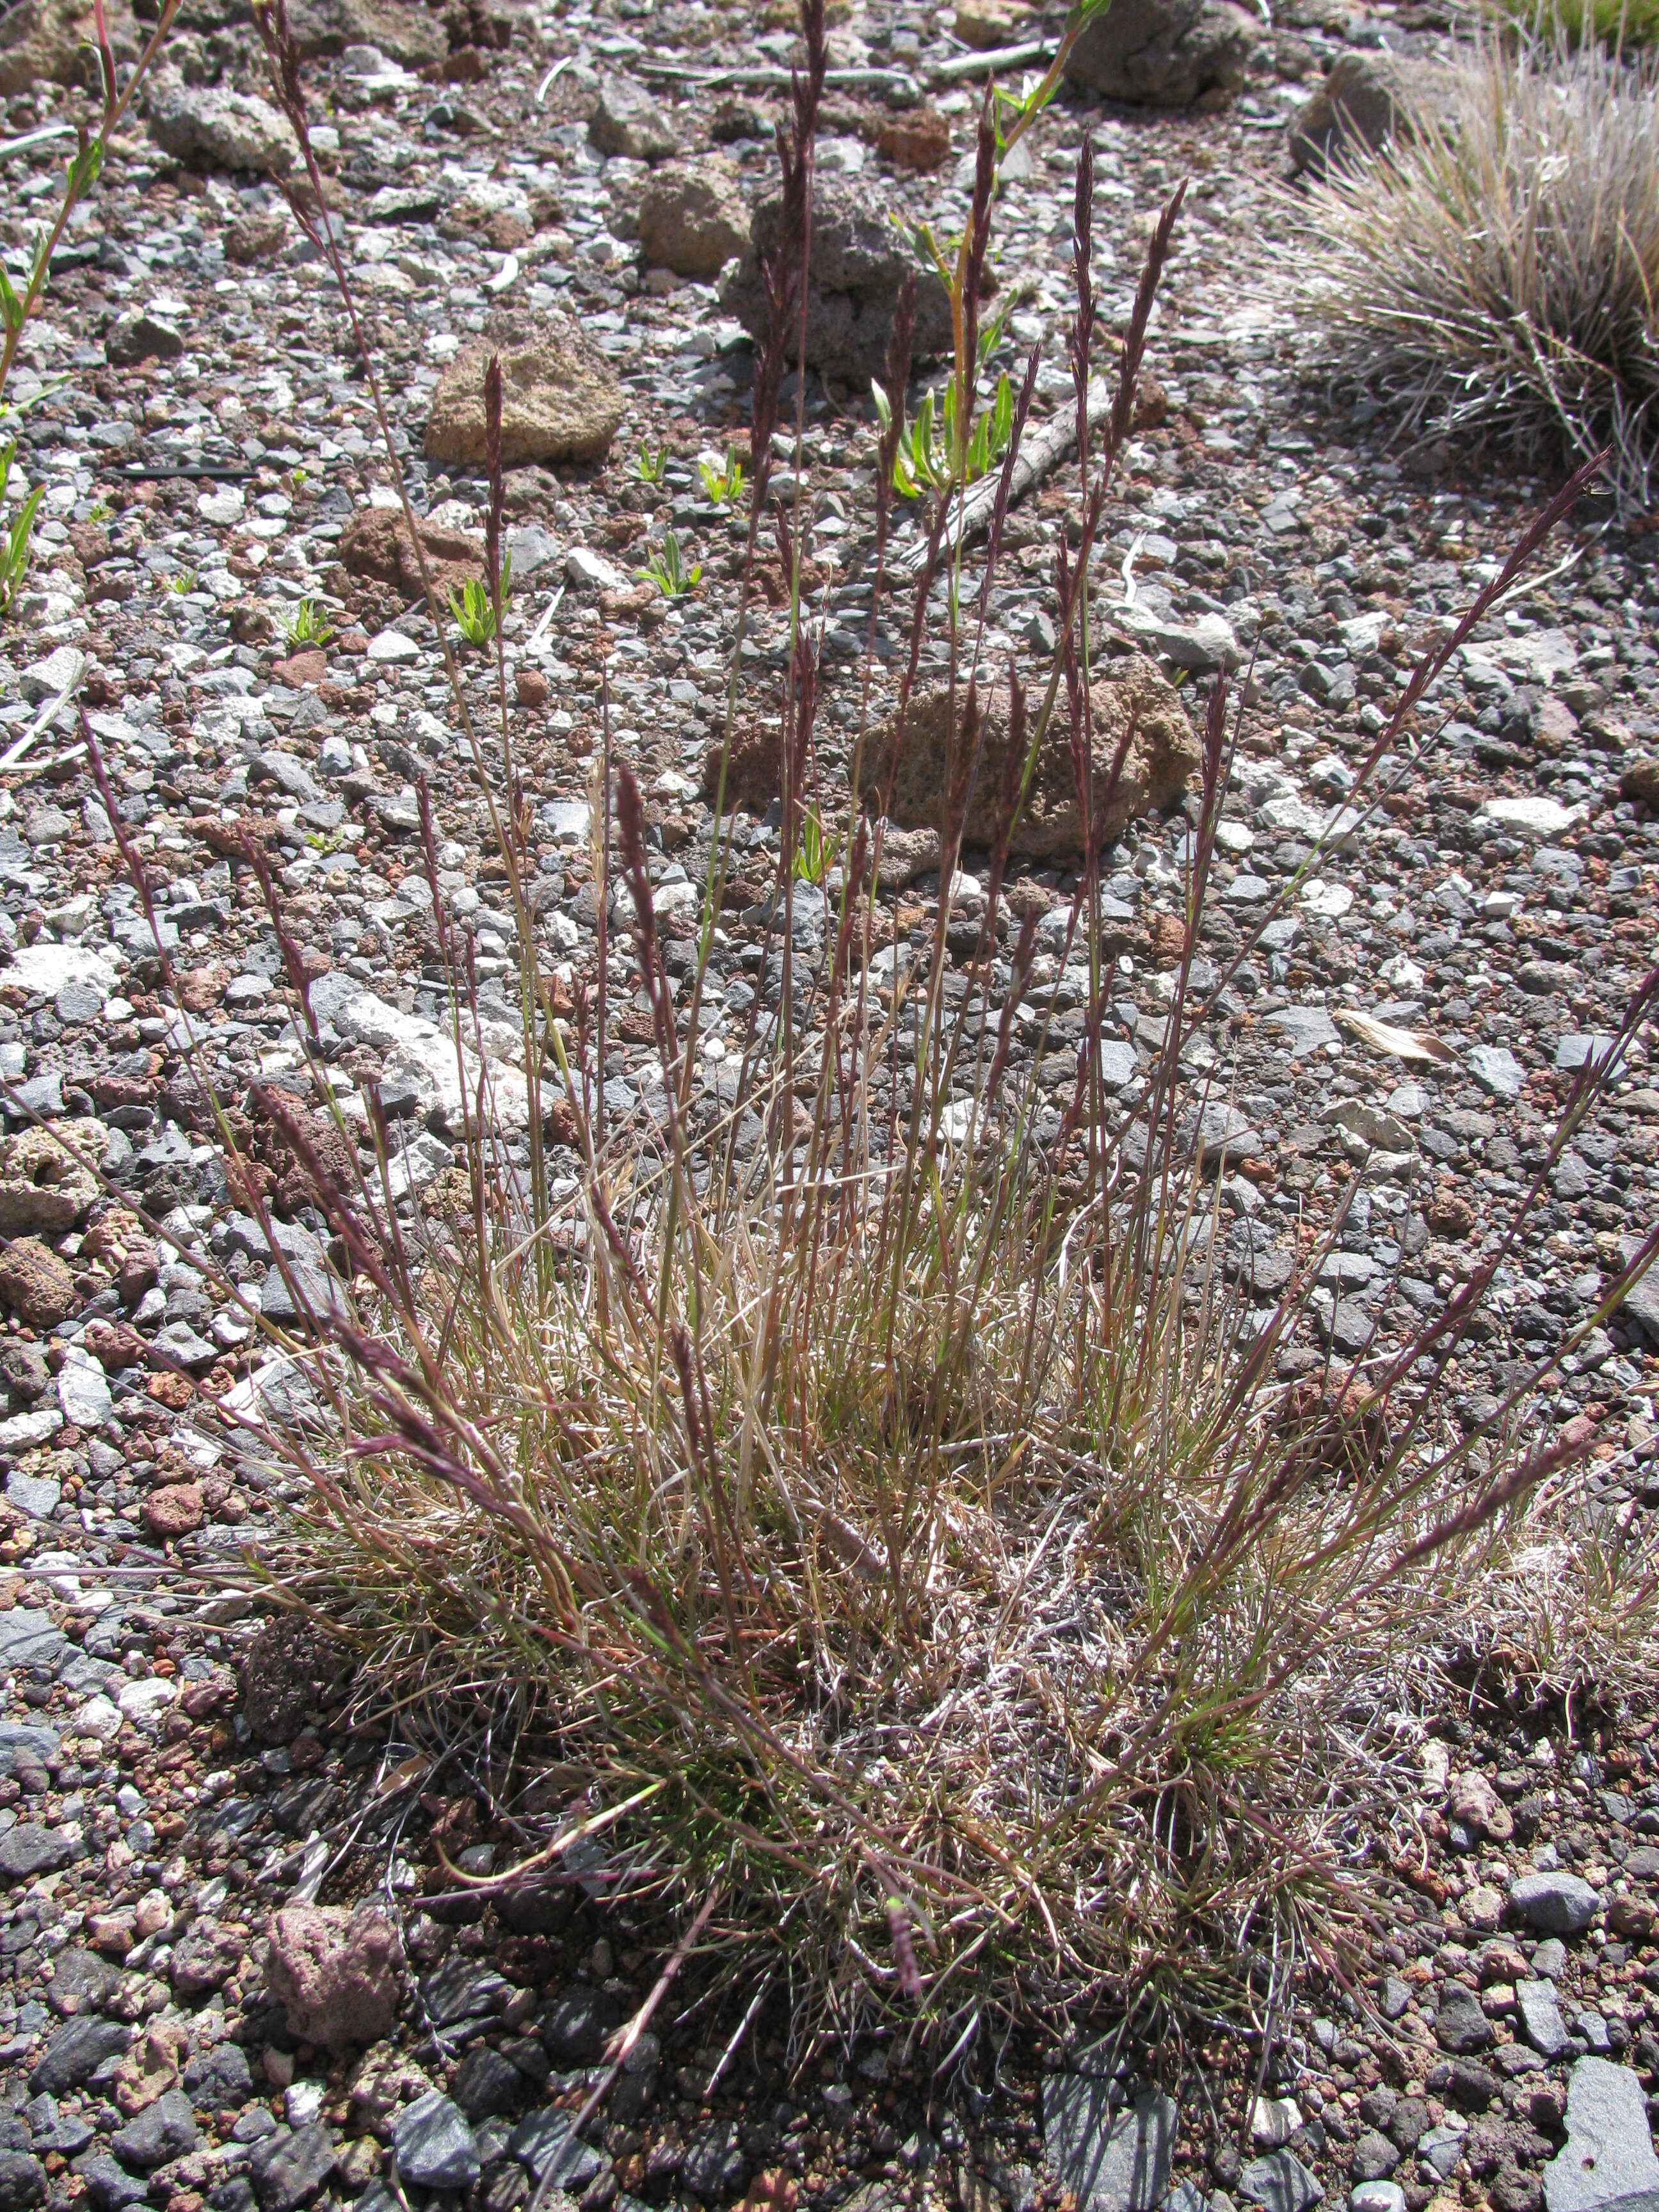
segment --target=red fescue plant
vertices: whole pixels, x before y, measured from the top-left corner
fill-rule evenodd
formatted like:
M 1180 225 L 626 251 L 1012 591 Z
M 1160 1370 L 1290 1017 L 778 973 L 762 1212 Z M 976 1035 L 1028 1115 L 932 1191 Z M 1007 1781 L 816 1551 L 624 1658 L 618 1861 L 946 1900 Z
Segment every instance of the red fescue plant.
M 1012 739 L 998 795 L 981 957 L 965 994 L 946 992 L 948 890 L 921 951 L 877 957 L 883 805 L 848 800 L 827 942 L 809 957 L 791 927 L 815 757 L 818 654 L 799 580 L 803 512 L 770 501 L 770 453 L 809 283 L 813 133 L 823 66 L 822 0 L 805 0 L 805 57 L 780 146 L 789 217 L 755 378 L 750 566 L 769 535 L 792 584 L 789 647 L 776 709 L 783 814 L 770 983 L 761 971 L 733 1095 L 709 1090 L 693 1049 L 730 849 L 714 841 L 693 975 L 676 998 L 658 941 L 641 796 L 629 768 L 601 761 L 592 837 L 600 927 L 617 886 L 654 1042 L 655 1080 L 605 1107 L 606 961 L 561 1006 L 540 969 L 499 624 L 500 730 L 492 740 L 454 696 L 498 830 L 517 919 L 527 1131 L 515 1158 L 470 1021 L 470 973 L 446 922 L 428 804 L 422 819 L 468 1115 L 466 1199 L 444 1211 L 390 1198 L 384 1121 L 373 1166 L 330 1167 L 292 1108 L 271 1096 L 335 1241 L 338 1279 L 326 1299 L 282 1257 L 301 1325 L 267 1331 L 284 1364 L 234 1401 L 257 1448 L 305 1476 L 283 1586 L 331 1617 L 362 1656 L 359 1690 L 437 1741 L 488 1712 L 495 1795 L 517 1850 L 478 1893 L 577 1880 L 697 1923 L 753 1988 L 789 1992 L 794 2033 L 895 2008 L 952 2062 L 1012 2014 L 1228 2009 L 1261 1972 L 1330 1953 L 1341 1893 L 1320 1823 L 1350 1701 L 1414 1665 L 1543 1486 L 1566 1479 L 1589 1433 L 1536 1434 L 1520 1389 L 1473 1435 L 1443 1421 L 1439 1381 L 1602 1076 L 1583 1073 L 1500 1249 L 1413 1339 L 1288 1390 L 1277 1379 L 1322 1250 L 1264 1321 L 1222 1284 L 1218 1199 L 1192 1138 L 1203 1094 L 1181 1059 L 1210 1001 L 1194 978 L 1237 716 L 1224 679 L 1207 695 L 1182 945 L 1165 1041 L 1133 1112 L 1102 1089 L 1100 1048 L 1112 970 L 1100 955 L 1101 832 L 1123 763 L 1094 757 L 1087 591 L 1182 195 L 1157 222 L 1104 422 L 1090 422 L 1091 163 L 1085 151 L 1075 196 L 1077 527 L 1055 547 L 1058 653 L 1046 669 L 993 669 L 982 646 L 1036 362 L 1026 370 L 978 570 L 955 526 L 979 400 L 976 324 L 1000 157 L 1034 112 L 985 105 L 969 224 L 942 259 L 955 313 L 953 485 L 933 499 L 915 592 L 886 588 L 892 477 L 908 379 L 908 308 L 896 318 L 878 484 L 866 719 L 878 635 L 902 637 L 896 753 L 931 625 L 945 623 L 953 701 L 940 884 L 956 867 L 993 680 L 1007 684 Z M 1073 1095 L 1045 1121 L 1034 1074 L 1047 1031 L 1029 919 L 1000 951 L 1012 837 L 1041 745 L 1057 729 L 1071 744 L 1086 854 L 1067 924 L 1090 974 Z M 1578 495 L 1587 471 L 1539 518 L 1462 624 L 1414 672 L 1349 802 L 1370 805 L 1394 740 L 1436 675 Z M 278 95 L 306 148 L 305 99 L 280 0 L 261 15 Z M 499 379 L 490 380 L 490 577 L 500 571 Z M 283 934 L 322 1101 L 333 1097 L 297 954 Z M 1651 1586 L 1644 1559 L 1619 1569 L 1612 1603 L 1644 1607 Z M 1030 1000 L 1039 1045 L 1024 1061 L 1011 1051 L 1017 1009 Z M 726 744 L 737 718 L 747 571 L 732 659 Z M 1629 1008 L 1620 1049 L 1652 1012 L 1657 975 Z

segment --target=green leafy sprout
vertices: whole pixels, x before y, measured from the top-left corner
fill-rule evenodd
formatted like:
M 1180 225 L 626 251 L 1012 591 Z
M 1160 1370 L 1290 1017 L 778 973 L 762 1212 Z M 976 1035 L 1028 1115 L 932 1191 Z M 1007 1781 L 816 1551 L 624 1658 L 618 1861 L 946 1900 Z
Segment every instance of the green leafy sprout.
M 8 611 L 27 572 L 31 559 L 33 527 L 44 495 L 44 486 L 37 486 L 27 494 L 0 540 L 0 614 Z M 0 450 L 0 505 L 3 502 L 15 449 L 15 439 Z
M 335 635 L 334 627 L 318 602 L 307 596 L 299 601 L 292 615 L 283 624 L 289 643 L 295 646 L 324 645 Z
M 198 580 L 198 570 L 193 567 L 186 567 L 173 572 L 165 579 L 167 590 L 182 597 L 194 592 Z
M 668 449 L 665 444 L 660 446 L 653 455 L 647 446 L 641 445 L 636 456 L 635 473 L 640 482 L 659 488 L 665 483 L 668 463 Z
M 822 889 L 840 853 L 842 838 L 826 832 L 817 811 L 809 808 L 803 810 L 799 839 L 793 858 L 793 866 L 794 877 Z
M 986 475 L 1005 453 L 1012 432 L 1013 396 L 1011 380 L 1006 371 L 1000 377 L 991 406 L 981 413 L 965 438 L 958 413 L 957 386 L 954 379 L 945 384 L 937 426 L 934 393 L 927 391 L 913 422 L 902 425 L 893 465 L 893 487 L 902 496 L 917 497 L 925 488 L 938 493 L 955 485 L 970 485 Z M 878 383 L 872 386 L 882 434 L 890 428 L 891 410 L 888 398 Z
M 653 582 L 665 598 L 674 599 L 685 595 L 697 585 L 702 574 L 702 563 L 693 564 L 689 569 L 684 566 L 681 549 L 676 533 L 672 529 L 665 531 L 660 550 L 652 555 L 647 565 L 633 571 L 636 580 Z
M 510 591 L 511 555 L 503 558 L 497 590 L 494 595 L 482 579 L 467 578 L 459 592 L 451 592 L 449 602 L 451 611 L 465 641 L 476 646 L 483 647 L 496 635 L 498 605 L 504 605 Z
M 714 504 L 721 505 L 735 502 L 742 498 L 744 489 L 744 474 L 742 464 L 732 447 L 728 445 L 723 466 L 718 466 L 705 460 L 698 461 L 699 473 L 706 495 Z

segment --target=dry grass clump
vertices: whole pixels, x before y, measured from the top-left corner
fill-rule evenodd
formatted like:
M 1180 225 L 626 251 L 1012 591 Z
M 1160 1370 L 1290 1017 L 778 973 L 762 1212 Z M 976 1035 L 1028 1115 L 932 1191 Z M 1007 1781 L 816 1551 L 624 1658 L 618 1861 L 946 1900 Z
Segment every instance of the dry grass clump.
M 1580 1430 L 1527 1452 L 1517 1393 L 1480 1436 L 1443 1430 L 1437 1389 L 1516 1231 L 1413 1342 L 1281 1388 L 1279 1357 L 1304 1322 L 1320 1252 L 1265 1320 L 1223 1288 L 1218 1200 L 1200 1164 L 1206 1094 L 1182 1059 L 1206 1010 L 1193 981 L 1234 728 L 1224 680 L 1207 697 L 1182 948 L 1163 1049 L 1129 1106 L 1106 1095 L 1099 1059 L 1115 971 L 1102 952 L 1100 838 L 1091 828 L 1067 925 L 1089 980 L 1073 1097 L 1056 1115 L 1036 1082 L 1047 1038 L 1031 920 L 1003 932 L 1005 874 L 1024 786 L 1051 723 L 1068 736 L 1084 823 L 1109 817 L 1091 751 L 1086 592 L 1180 195 L 1157 226 L 1104 429 L 1084 428 L 1094 325 L 1090 156 L 1077 182 L 1073 358 L 1082 458 L 1073 542 L 1056 541 L 1057 656 L 1012 699 L 979 955 L 963 992 L 947 991 L 949 896 L 919 952 L 877 953 L 880 820 L 850 805 L 826 945 L 810 956 L 791 926 L 813 793 L 817 660 L 799 586 L 800 519 L 767 501 L 784 366 L 805 278 L 812 131 L 823 66 L 823 8 L 808 1 L 808 70 L 782 147 L 789 252 L 769 270 L 773 335 L 757 361 L 750 571 L 765 525 L 792 586 L 793 637 L 776 715 L 784 809 L 769 965 L 760 972 L 734 1091 L 721 1100 L 696 1059 L 697 1014 L 729 854 L 715 842 L 694 978 L 676 1001 L 657 938 L 640 793 L 627 769 L 599 764 L 592 854 L 598 911 L 623 891 L 633 975 L 649 1006 L 657 1067 L 625 1120 L 603 1104 L 610 969 L 556 1004 L 538 955 L 502 675 L 500 753 L 477 739 L 476 771 L 495 806 L 519 925 L 528 1141 L 508 1142 L 470 1058 L 469 1200 L 448 1218 L 391 1200 L 384 1120 L 378 1172 L 331 1175 L 291 1108 L 270 1097 L 343 1258 L 332 1303 L 278 1256 L 305 1327 L 274 1334 L 281 1358 L 237 1394 L 251 1444 L 304 1474 L 312 1501 L 295 1531 L 295 1576 L 359 1644 L 368 1688 L 437 1716 L 483 1700 L 516 1779 L 496 1792 L 522 1851 L 487 1887 L 572 1881 L 676 1906 L 718 1901 L 709 1927 L 791 1992 L 796 2027 L 894 2004 L 930 2029 L 946 2060 L 1012 2010 L 1226 2005 L 1268 1959 L 1276 1975 L 1328 1935 L 1334 1893 L 1319 1826 L 1337 1720 L 1430 1629 L 1544 1482 L 1584 1450 Z M 928 623 L 945 622 L 958 714 L 939 873 L 951 884 L 977 769 L 985 613 L 1037 363 L 1028 364 L 981 568 L 969 574 L 950 487 L 929 506 L 925 569 L 899 608 L 881 585 L 908 360 L 900 312 L 879 459 L 873 616 L 908 637 L 908 702 Z M 953 487 L 965 484 L 978 396 L 977 310 L 1000 152 L 1024 121 L 987 104 L 971 220 L 942 257 L 955 308 Z M 1577 494 L 1575 483 L 1413 678 L 1348 798 L 1359 809 L 1422 694 Z M 447 935 L 428 811 L 425 845 L 462 1048 L 470 1029 L 465 963 Z M 303 134 L 304 102 L 279 9 L 267 22 L 280 97 Z M 1598 1089 L 1584 1071 L 1519 1222 Z M 1017 1076 L 1009 1042 L 1022 999 L 1037 1010 L 1036 1047 Z M 489 575 L 503 491 L 494 466 Z
M 1647 500 L 1659 419 L 1659 110 L 1655 66 L 1595 43 L 1483 38 L 1437 82 L 1436 101 L 1375 160 L 1336 173 L 1310 193 L 1298 255 L 1304 298 L 1334 366 L 1400 413 L 1408 429 L 1479 441 L 1524 462 L 1581 460 L 1611 444 L 1610 481 L 1624 504 L 1637 508 Z

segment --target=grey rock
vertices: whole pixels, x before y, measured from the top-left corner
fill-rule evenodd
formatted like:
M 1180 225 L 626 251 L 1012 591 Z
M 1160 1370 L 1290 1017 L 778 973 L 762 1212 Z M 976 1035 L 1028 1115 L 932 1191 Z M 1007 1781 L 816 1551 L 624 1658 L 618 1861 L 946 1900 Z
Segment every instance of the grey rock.
M 249 2162 L 249 2177 L 261 2212 L 292 2212 L 317 2193 L 333 2171 L 337 2155 L 325 2124 L 318 2122 L 295 2130 L 281 2130 L 254 2146 Z
M 823 179 L 815 184 L 805 350 L 807 362 L 828 375 L 861 383 L 884 368 L 894 307 L 907 272 L 916 276 L 913 359 L 919 363 L 946 352 L 952 340 L 948 300 L 938 272 L 922 268 L 906 243 L 906 233 L 889 221 L 886 209 L 871 187 Z M 760 269 L 761 256 L 775 260 L 781 245 L 782 197 L 775 191 L 759 201 L 751 221 L 749 246 L 721 288 L 721 303 L 759 342 L 766 336 L 767 301 Z M 793 361 L 800 343 L 798 331 L 791 331 L 788 356 Z
M 647 161 L 662 160 L 678 150 L 678 140 L 672 122 L 642 85 L 633 78 L 611 74 L 602 80 L 598 99 L 588 121 L 590 142 L 604 155 Z
M 1443 2125 L 1426 2130 L 1415 2147 L 1415 2154 L 1443 2179 L 1449 2177 L 1462 2155 L 1465 2137 L 1462 2130 Z
M 1547 2212 L 1588 2212 L 1617 2199 L 1659 2191 L 1659 2157 L 1655 2156 L 1644 2090 L 1634 2069 L 1597 2057 L 1585 2057 L 1575 2066 L 1570 2081 L 1565 2119 L 1567 2142 L 1543 2172 Z
M 1248 58 L 1261 33 L 1258 21 L 1231 0 L 1115 0 L 1112 7 L 1079 37 L 1066 67 L 1069 78 L 1100 97 L 1158 106 L 1185 106 L 1207 94 L 1224 96 L 1237 90 L 1243 82 Z
M 120 1968 L 94 1953 L 76 1946 L 58 1954 L 49 1991 L 49 1999 L 53 2009 L 64 2016 L 102 2010 L 121 1986 L 124 1977 Z
M 1547 2059 L 1557 2058 L 1567 2050 L 1568 2039 L 1551 1982 L 1541 1978 L 1516 1983 L 1516 2007 L 1522 2027 L 1528 2043 Z
M 737 2125 L 730 2121 L 711 2121 L 697 2130 L 687 2144 L 680 2177 L 682 2186 L 704 2203 L 728 2203 L 740 2194 L 748 2179 L 749 2162 L 742 2147 Z
M 46 2170 L 39 2159 L 18 2148 L 0 2149 L 0 2212 L 31 2212 L 31 2208 L 44 2203 L 48 2190 Z
M 147 360 L 168 361 L 179 358 L 185 350 L 185 335 L 177 324 L 141 308 L 129 310 L 116 318 L 105 334 L 106 357 L 113 366 L 132 366 Z
M 182 2086 L 198 2108 L 211 2111 L 240 2107 L 252 2094 L 252 2077 L 246 2054 L 240 2045 L 223 2040 L 196 2053 L 188 2062 L 182 2076 Z
M 1349 2212 L 1406 2212 L 1407 2201 L 1402 2187 L 1392 2180 L 1377 2179 L 1358 2183 L 1349 2194 Z
M 1389 1974 L 1384 1978 L 1380 1997 L 1380 2008 L 1385 2020 L 1393 2021 L 1401 2018 L 1411 2002 L 1411 1988 L 1400 1975 Z
M 1190 673 L 1201 674 L 1237 668 L 1241 657 L 1236 635 L 1224 616 L 1206 612 L 1188 623 L 1176 621 L 1139 602 L 1132 607 L 1109 609 L 1110 618 L 1137 642 Z
M 181 162 L 218 169 L 283 177 L 293 167 L 298 149 L 286 119 L 265 100 L 216 87 L 187 85 L 176 70 L 163 68 L 151 79 L 146 107 L 152 134 L 162 149 Z
M 40 1667 L 56 1671 L 71 1650 L 68 1638 L 53 1624 L 45 1609 L 19 1606 L 0 1615 L 0 1673 L 21 1667 Z M 51 1428 L 60 1425 L 55 1419 Z
M 197 2146 L 198 2131 L 190 2099 L 179 2089 L 171 2089 L 150 2104 L 112 2137 L 112 2148 L 123 2166 L 146 2173 L 191 2152 Z
M 1407 125 L 1412 98 L 1398 58 L 1361 50 L 1339 55 L 1321 88 L 1300 109 L 1289 127 L 1289 149 L 1293 174 L 1309 167 L 1322 170 L 1343 156 L 1378 149 Z
M 1525 1070 L 1506 1047 L 1477 1046 L 1468 1055 L 1467 1063 L 1476 1081 L 1492 1095 L 1507 1099 L 1518 1097 L 1526 1080 Z
M 489 2014 L 506 1998 L 510 1985 L 494 1970 L 457 1952 L 420 1983 L 422 2005 L 434 2026 L 447 2027 Z
M 552 2054 L 570 2065 L 586 2064 L 598 2057 L 606 2036 L 618 2025 L 621 2013 L 614 2000 L 598 1990 L 578 1986 L 568 1990 L 544 2010 L 539 2023 L 541 2036 Z
M 1045 2152 L 1048 2164 L 1076 2197 L 1081 2212 L 1146 2212 L 1161 2203 L 1168 2189 L 1170 2163 L 1177 2127 L 1178 2111 L 1173 2100 L 1160 2094 L 1144 2095 L 1128 2108 L 1110 2106 L 1108 2082 L 1082 2075 L 1046 2075 L 1042 2084 Z
M 1292 1006 L 1281 1008 L 1266 1017 L 1268 1025 L 1284 1034 L 1294 1054 L 1300 1056 L 1341 1042 L 1340 1033 L 1328 1012 L 1321 1006 Z
M 1455 2056 L 1468 2056 L 1487 2049 L 1494 2040 L 1494 2031 L 1476 1994 L 1461 1984 L 1448 1984 L 1442 1994 L 1435 2024 L 1437 2039 L 1441 2049 Z
M 393 2127 L 393 2147 L 398 2174 L 404 2182 L 427 2189 L 465 2191 L 477 2179 L 483 2168 L 477 2142 L 464 2113 L 451 2099 L 433 2089 L 398 2112 Z
M 108 2153 L 96 2153 L 76 2160 L 75 2169 L 85 2181 L 87 2197 L 97 2212 L 124 2212 L 126 2207 L 142 2202 L 147 2194 L 147 2183 L 126 2172 Z
M 466 2053 L 453 2085 L 455 2102 L 469 2120 L 476 2122 L 511 2110 L 521 2100 L 526 2081 L 517 2068 L 501 2052 L 481 2042 Z
M 1578 1876 L 1560 1870 L 1534 1873 L 1518 1878 L 1510 1887 L 1510 1905 L 1531 1928 L 1553 1935 L 1571 1936 L 1580 1934 L 1589 1926 L 1600 1907 L 1599 1894 Z
M 610 2166 L 610 2158 L 581 2139 L 571 2140 L 572 2113 L 546 2107 L 522 2120 L 507 2138 L 507 2150 L 528 2169 L 538 2183 L 556 2166 L 556 2187 L 573 2195 Z
M 1356 2180 L 1364 2183 L 1382 2179 L 1392 2174 L 1400 2160 L 1401 2152 L 1389 2138 L 1374 2129 L 1363 2131 L 1355 2143 L 1350 2160 L 1350 2172 Z
M 83 2085 L 106 2060 L 126 2051 L 131 2032 L 123 2025 L 88 2016 L 77 2016 L 58 2033 L 28 2078 L 31 2092 L 58 2096 Z
M 33 1822 L 21 1822 L 0 1836 L 0 1879 L 15 1881 L 55 1871 L 69 1864 L 76 1855 L 73 1839 L 61 1830 Z
M 1284 2148 L 1249 2161 L 1241 2171 L 1237 2185 L 1238 2194 L 1249 2203 L 1261 2206 L 1265 2212 L 1306 2212 L 1323 2197 L 1322 2186 L 1291 2150 Z

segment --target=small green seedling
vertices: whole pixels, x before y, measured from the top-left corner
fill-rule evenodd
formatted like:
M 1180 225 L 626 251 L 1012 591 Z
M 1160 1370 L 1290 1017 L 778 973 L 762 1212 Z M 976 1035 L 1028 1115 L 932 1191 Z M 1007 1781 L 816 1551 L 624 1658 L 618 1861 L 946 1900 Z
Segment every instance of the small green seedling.
M 981 413 L 964 447 L 958 428 L 955 380 L 945 386 L 940 429 L 936 432 L 934 396 L 931 389 L 925 396 L 914 422 L 901 425 L 893 467 L 893 488 L 904 497 L 917 497 L 925 487 L 939 494 L 953 486 L 971 484 L 985 476 L 1006 452 L 1012 430 L 1013 396 L 1011 380 L 1006 372 L 1000 377 L 993 403 Z M 891 410 L 886 393 L 878 383 L 872 386 L 881 430 L 884 436 L 891 423 Z
M 744 488 L 744 471 L 734 449 L 728 446 L 723 467 L 700 459 L 698 465 L 700 477 L 707 496 L 714 504 L 721 505 L 735 502 L 742 497 Z
M 188 595 L 195 591 L 198 580 L 198 570 L 193 567 L 187 567 L 173 572 L 166 578 L 166 586 L 171 592 L 181 597 Z
M 33 528 L 44 493 L 44 486 L 36 486 L 25 498 L 6 532 L 0 533 L 0 614 L 8 611 L 27 572 L 31 556 Z M 0 504 L 3 501 L 15 449 L 15 439 L 0 450 Z
M 289 641 L 292 646 L 322 646 L 335 635 L 334 628 L 318 602 L 305 597 L 300 600 L 284 627 Z
M 702 571 L 700 562 L 685 568 L 679 544 L 673 530 L 665 531 L 660 550 L 653 554 L 647 566 L 633 571 L 636 580 L 653 582 L 665 597 L 674 599 L 690 592 L 699 581 Z
M 826 833 L 817 811 L 809 808 L 803 811 L 799 839 L 792 865 L 796 880 L 803 880 L 822 889 L 839 854 L 841 840 Z
M 482 580 L 468 578 L 459 592 L 451 592 L 449 605 L 453 617 L 465 639 L 474 646 L 484 646 L 495 636 L 496 626 L 496 599 L 504 606 L 510 589 L 511 555 L 504 557 L 495 599 Z
M 638 451 L 635 465 L 636 476 L 641 482 L 656 487 L 660 487 L 665 483 L 668 462 L 668 450 L 665 443 L 653 456 L 648 447 L 642 445 Z

